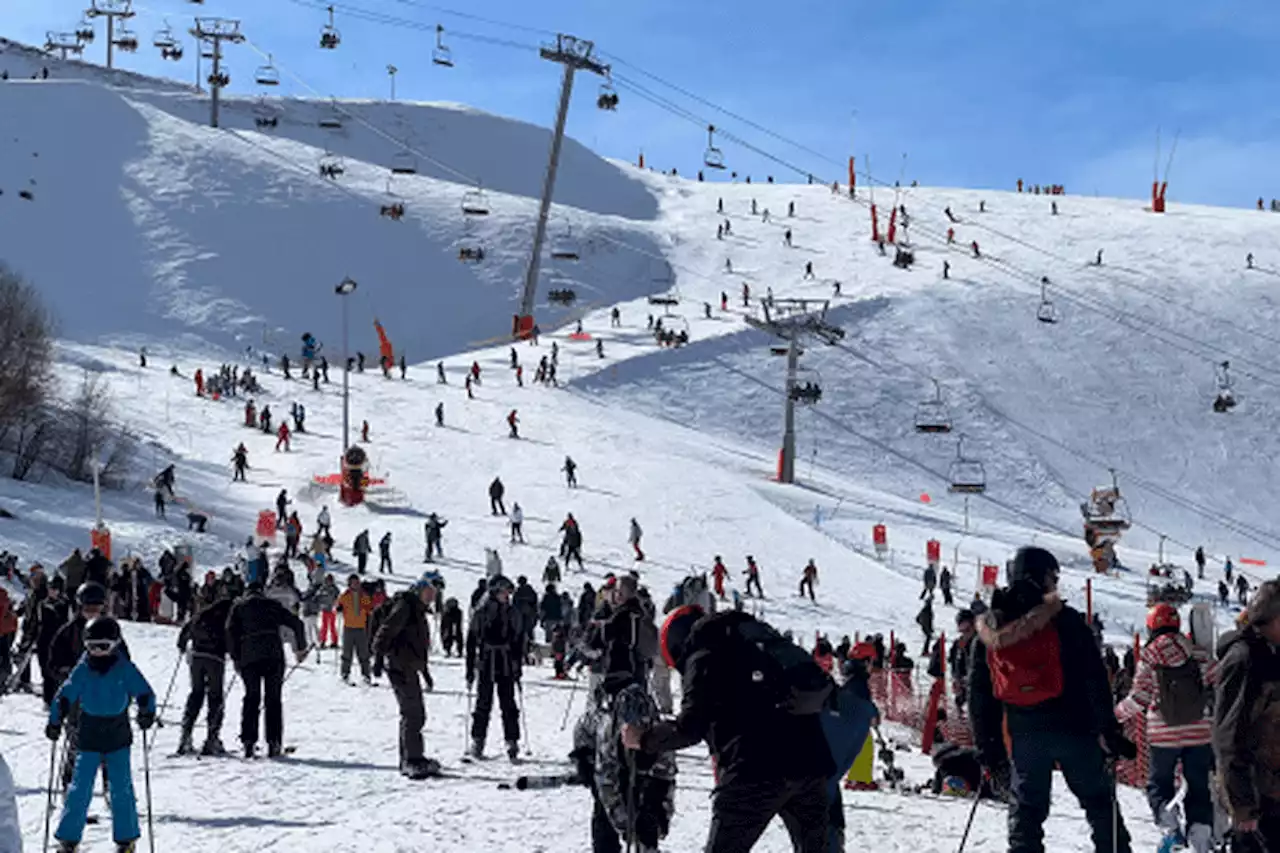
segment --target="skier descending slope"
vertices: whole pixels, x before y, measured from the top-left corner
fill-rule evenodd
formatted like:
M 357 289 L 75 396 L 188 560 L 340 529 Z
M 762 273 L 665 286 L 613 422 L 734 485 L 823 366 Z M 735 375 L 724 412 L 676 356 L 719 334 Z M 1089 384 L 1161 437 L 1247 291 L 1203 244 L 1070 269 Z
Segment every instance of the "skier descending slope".
M 1213 824 L 1213 810 L 1209 779 L 1212 762 L 1210 719 L 1207 712 L 1212 681 L 1216 675 L 1206 652 L 1193 647 L 1190 641 L 1180 634 L 1180 617 L 1174 606 L 1164 602 L 1151 608 L 1147 616 L 1149 639 L 1139 658 L 1131 692 L 1115 709 L 1121 722 L 1145 712 L 1147 737 L 1150 747 L 1148 798 L 1156 823 L 1167 833 L 1159 850 L 1166 852 L 1185 840 L 1196 853 L 1207 853 L 1210 847 Z M 1185 801 L 1186 831 L 1184 836 L 1177 807 L 1169 808 L 1177 787 L 1175 773 L 1180 762 L 1187 789 Z
M 508 756 L 513 762 L 519 760 L 520 715 L 516 700 L 516 686 L 521 679 L 525 648 L 520 616 L 510 601 L 513 586 L 505 576 L 497 575 L 489 580 L 487 592 L 472 616 L 466 642 L 466 680 L 469 691 L 475 684 L 477 692 L 471 729 L 473 758 L 484 758 L 484 747 L 496 688 L 498 696 Z
M 118 623 L 110 617 L 98 617 L 84 629 L 86 653 L 60 688 L 50 709 L 46 735 L 56 743 L 69 707 L 80 706 L 79 732 L 79 753 L 55 836 L 60 844 L 59 853 L 75 852 L 82 837 L 99 767 L 104 767 L 110 782 L 113 834 L 119 852 L 129 853 L 140 832 L 130 764 L 132 736 L 127 714 L 131 700 L 138 701 L 137 723 L 144 732 L 153 725 L 157 706 L 153 690 L 133 663 L 119 649 L 121 635 Z
M 621 728 L 624 746 L 651 755 L 685 748 L 705 739 L 714 757 L 718 773 L 706 853 L 744 853 L 750 851 L 775 815 L 782 817 L 797 853 L 826 853 L 828 820 L 827 784 L 836 769 L 819 716 L 833 684 L 806 652 L 751 615 L 736 610 L 707 616 L 700 607 L 685 605 L 671 612 L 661 631 L 661 649 L 666 662 L 681 673 L 683 688 L 681 713 L 674 721 L 645 726 L 628 723 Z
M 285 666 L 280 628 L 288 628 L 294 631 L 296 655 L 299 662 L 305 659 L 307 652 L 304 626 L 301 621 L 277 601 L 264 597 L 262 583 L 250 583 L 244 596 L 233 605 L 227 620 L 227 636 L 228 650 L 244 685 L 240 739 L 246 759 L 254 757 L 258 735 L 259 711 L 265 700 L 265 724 L 268 756 L 274 758 L 283 754 L 283 714 L 281 697 Z
M 1056 762 L 1085 812 L 1096 853 L 1131 853 L 1130 838 L 1116 804 L 1114 775 L 1107 765 L 1112 758 L 1134 759 L 1137 748 L 1125 738 L 1114 714 L 1106 672 L 1092 633 L 1081 614 L 1063 603 L 1056 590 L 1060 567 L 1051 553 L 1038 547 L 1020 548 L 1008 570 L 1009 587 L 994 592 L 990 610 L 980 622 L 970 662 L 970 712 L 976 741 L 985 767 L 999 783 L 1011 772 L 1011 792 L 1014 798 L 1009 817 L 1009 853 L 1045 853 L 1043 824 L 1050 810 L 1053 772 Z M 1012 750 L 1006 755 L 1005 730 Z
M 436 594 L 433 574 L 427 573 L 413 583 L 408 590 L 398 593 L 390 604 L 390 611 L 381 622 L 372 642 L 375 658 L 374 675 L 378 676 L 385 667 L 399 707 L 400 719 L 399 749 L 401 773 L 411 779 L 424 779 L 439 772 L 439 761 L 425 758 L 422 730 L 427 720 L 419 674 L 426 675 L 430 640 L 428 615 Z

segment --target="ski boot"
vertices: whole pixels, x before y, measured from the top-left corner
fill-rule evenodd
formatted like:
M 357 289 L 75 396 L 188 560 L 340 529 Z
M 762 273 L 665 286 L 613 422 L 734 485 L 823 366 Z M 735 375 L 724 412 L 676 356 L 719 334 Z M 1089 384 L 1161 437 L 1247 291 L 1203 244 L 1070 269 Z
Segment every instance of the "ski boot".
M 484 738 L 473 738 L 472 747 L 470 753 L 471 757 L 477 760 L 482 760 L 484 757 Z
M 513 763 L 520 763 L 520 745 L 518 740 L 512 740 L 507 742 L 507 753 L 509 760 Z
M 256 749 L 256 745 L 251 743 L 243 743 L 243 754 L 246 759 L 252 759 L 255 757 Z
M 267 757 L 271 759 L 279 758 L 284 754 L 282 746 L 280 743 L 270 742 L 268 745 Z
M 177 755 L 189 755 L 195 752 L 191 730 L 187 728 L 183 728 L 180 736 L 180 740 L 176 752 Z
M 56 849 L 56 853 L 76 853 L 79 846 L 77 842 L 60 840 Z
M 135 853 L 136 847 L 136 840 L 123 842 L 116 842 L 116 853 Z
M 401 774 L 410 780 L 420 780 L 439 775 L 441 769 L 439 762 L 433 759 L 419 758 L 404 761 L 401 766 Z
M 221 756 L 226 755 L 226 750 L 219 738 L 216 736 L 208 736 L 199 753 L 203 756 Z

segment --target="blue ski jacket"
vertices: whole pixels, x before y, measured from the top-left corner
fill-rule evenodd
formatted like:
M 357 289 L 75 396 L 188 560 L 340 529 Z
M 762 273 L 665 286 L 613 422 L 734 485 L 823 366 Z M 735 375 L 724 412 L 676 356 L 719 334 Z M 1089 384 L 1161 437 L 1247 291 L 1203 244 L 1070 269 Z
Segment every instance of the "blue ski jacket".
M 50 709 L 49 724 L 61 725 L 72 705 L 78 704 L 80 709 L 78 726 L 79 748 L 81 752 L 109 753 L 132 746 L 132 732 L 128 716 L 129 701 L 136 699 L 141 711 L 154 714 L 157 706 L 154 691 L 134 663 L 117 650 L 112 655 L 110 665 L 103 669 L 91 666 L 89 654 L 83 655 L 57 693 Z

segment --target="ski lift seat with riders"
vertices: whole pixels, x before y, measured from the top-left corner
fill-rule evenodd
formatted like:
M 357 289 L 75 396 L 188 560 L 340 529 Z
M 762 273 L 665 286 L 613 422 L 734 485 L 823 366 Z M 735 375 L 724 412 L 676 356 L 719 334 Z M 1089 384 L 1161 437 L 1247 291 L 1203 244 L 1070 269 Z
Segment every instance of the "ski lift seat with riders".
M 616 111 L 619 101 L 619 97 L 610 79 L 607 77 L 600 87 L 597 103 L 598 108 L 602 110 L 612 111 Z
M 85 43 L 92 43 L 95 38 L 95 33 L 93 25 L 88 16 L 82 18 L 75 31 L 75 35 L 78 40 Z
M 717 169 L 725 169 L 723 153 L 714 144 L 714 135 L 715 129 L 714 125 L 708 125 L 708 143 L 706 151 L 704 153 L 704 163 L 707 167 Z
M 571 288 L 550 289 L 547 295 L 548 301 L 557 304 L 566 306 L 571 305 L 576 301 L 577 297 L 576 291 Z
M 319 167 L 319 174 L 323 177 L 333 180 L 335 180 L 346 172 L 341 158 L 333 155 L 326 155 L 321 159 Z
M 949 409 L 942 397 L 940 383 L 936 380 L 932 380 L 935 387 L 935 394 L 933 398 L 920 403 L 917 407 L 915 418 L 915 430 L 920 433 L 933 434 L 941 434 L 950 433 L 952 429 L 952 421 Z
M 981 461 L 964 456 L 963 445 L 964 435 L 959 438 L 957 449 L 957 457 L 951 464 L 948 473 L 949 484 L 948 491 L 957 494 L 983 494 L 986 490 L 986 476 L 985 467 Z
M 328 6 L 327 10 L 329 17 L 328 23 L 323 27 L 320 38 L 320 48 L 332 50 L 337 48 L 341 42 L 341 36 L 334 23 L 334 16 L 335 12 L 333 6 Z

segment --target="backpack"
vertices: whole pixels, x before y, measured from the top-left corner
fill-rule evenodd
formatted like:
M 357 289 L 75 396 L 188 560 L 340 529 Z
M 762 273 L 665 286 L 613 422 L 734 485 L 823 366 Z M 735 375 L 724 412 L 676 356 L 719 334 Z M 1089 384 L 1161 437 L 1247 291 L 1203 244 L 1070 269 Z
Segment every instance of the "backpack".
M 714 635 L 721 633 L 711 626 L 720 622 L 728 647 L 724 650 L 749 677 L 751 685 L 745 692 L 771 710 L 781 710 L 794 715 L 815 714 L 822 710 L 833 687 L 831 679 L 806 651 L 765 623 L 746 613 L 731 611 L 708 619 L 707 627 Z
M 1180 666 L 1157 666 L 1158 696 L 1156 707 L 1167 726 L 1182 726 L 1198 723 L 1203 719 L 1207 701 L 1207 696 L 1198 661 L 1189 658 Z
M 1026 639 L 1007 647 L 987 649 L 987 654 L 994 697 L 1001 702 L 1020 707 L 1031 707 L 1061 696 L 1065 687 L 1061 659 L 1061 644 L 1056 625 L 1050 623 Z

